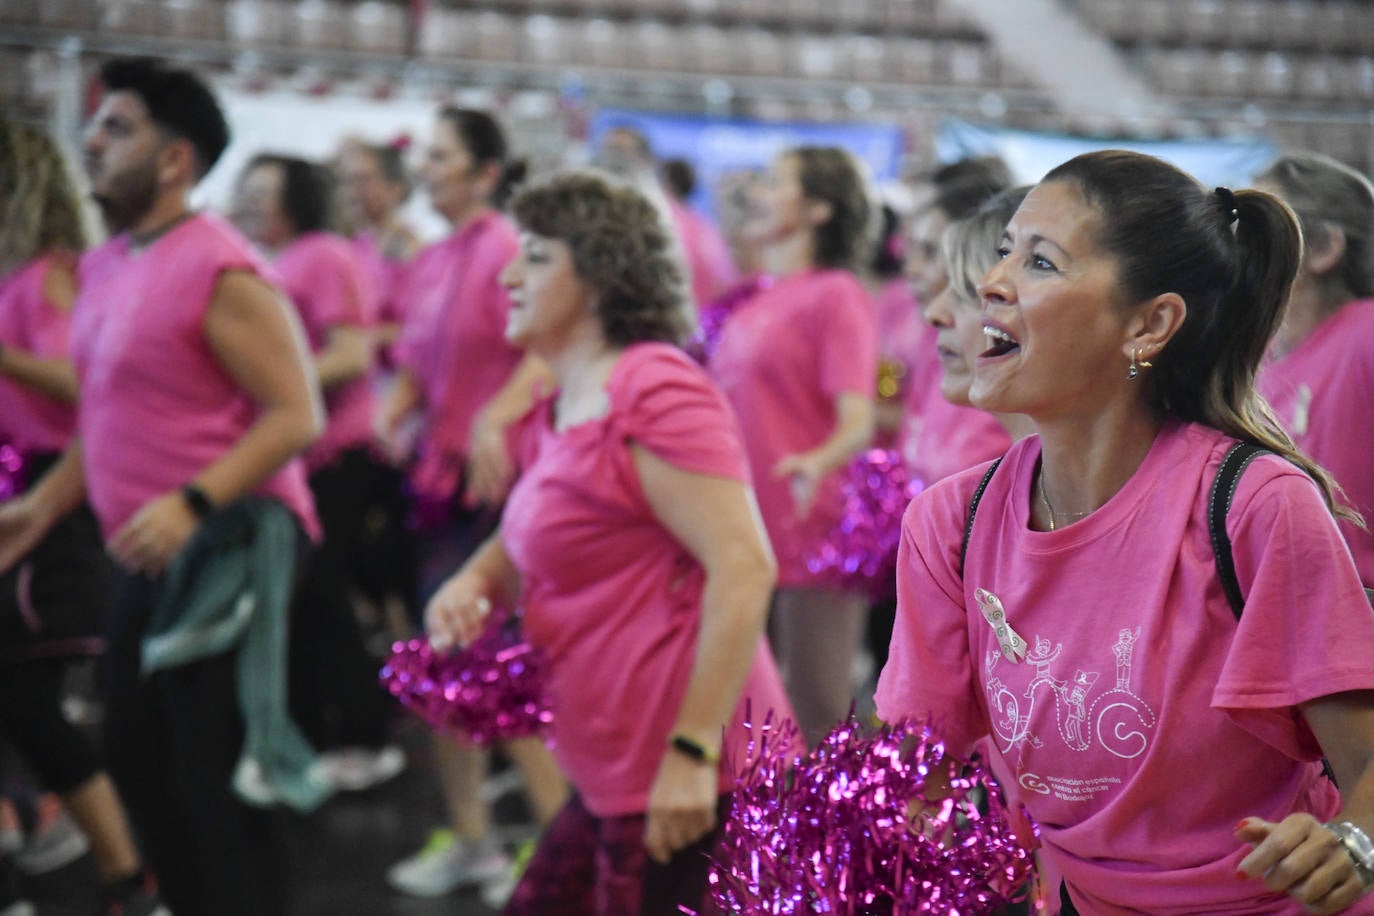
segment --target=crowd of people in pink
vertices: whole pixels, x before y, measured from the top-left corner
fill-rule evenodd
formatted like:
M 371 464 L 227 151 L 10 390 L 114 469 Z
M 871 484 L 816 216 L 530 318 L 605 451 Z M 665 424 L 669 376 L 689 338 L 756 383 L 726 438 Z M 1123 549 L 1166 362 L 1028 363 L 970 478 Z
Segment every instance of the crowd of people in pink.
M 1374 185 L 1354 170 L 1313 152 L 1282 155 L 1243 189 L 1208 188 L 1166 161 L 1122 150 L 1081 154 L 1019 188 L 1000 159 L 965 159 L 922 174 L 903 212 L 882 206 L 860 161 L 835 146 L 792 146 L 752 179 L 744 215 L 724 232 L 686 202 L 695 179 L 681 162 L 659 169 L 648 140 L 629 125 L 610 130 L 596 166 L 529 175 L 495 116 L 474 109 L 438 108 L 414 178 L 447 232 L 425 245 L 399 214 L 413 183 L 402 149 L 350 140 L 328 164 L 263 149 L 241 172 L 224 215 L 192 207 L 192 192 L 230 143 L 230 126 L 212 89 L 189 69 L 136 57 L 107 62 L 84 137 L 84 166 L 108 239 L 89 244 L 76 189 L 55 143 L 40 130 L 0 118 L 0 732 L 91 840 L 110 916 L 274 916 L 291 912 L 278 807 L 311 813 L 333 794 L 379 784 L 407 765 L 391 729 L 413 675 L 438 658 L 454 673 L 495 634 L 537 659 L 546 709 L 503 705 L 501 676 L 437 682 L 425 708 L 479 701 L 491 727 L 430 734 L 442 829 L 386 875 L 396 893 L 432 897 L 470 886 L 510 916 L 717 913 L 735 795 L 766 735 L 798 762 L 814 752 L 836 803 L 873 771 L 847 772 L 834 748 L 880 722 L 925 731 L 954 764 L 921 768 L 920 799 L 900 822 L 863 826 L 880 848 L 887 830 L 956 846 L 970 823 L 944 815 L 975 761 L 1000 787 L 982 802 L 1015 824 L 1035 874 L 974 913 L 1374 914 L 1374 568 L 1374 342 Z M 891 500 L 896 582 L 838 578 L 814 559 L 854 534 L 856 478 Z M 483 785 L 497 753 L 518 771 L 540 839 L 520 863 L 496 834 Z M 102 741 L 69 723 L 61 710 L 65 667 L 81 658 L 101 658 Z M 858 913 L 904 912 L 899 903 L 859 884 L 837 891 Z M 381 681 L 364 620 L 400 641 Z

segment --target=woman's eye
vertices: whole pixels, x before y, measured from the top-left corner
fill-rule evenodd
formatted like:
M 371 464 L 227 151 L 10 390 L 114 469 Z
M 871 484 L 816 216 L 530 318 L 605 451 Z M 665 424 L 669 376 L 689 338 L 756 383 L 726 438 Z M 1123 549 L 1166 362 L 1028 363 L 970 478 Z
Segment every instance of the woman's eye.
M 1032 255 L 1032 263 L 1035 268 L 1040 270 L 1055 271 L 1057 269 L 1053 263 L 1042 255 Z
M 999 245 L 996 250 L 997 257 L 998 261 L 1004 259 L 1010 255 L 1010 248 L 1005 245 Z

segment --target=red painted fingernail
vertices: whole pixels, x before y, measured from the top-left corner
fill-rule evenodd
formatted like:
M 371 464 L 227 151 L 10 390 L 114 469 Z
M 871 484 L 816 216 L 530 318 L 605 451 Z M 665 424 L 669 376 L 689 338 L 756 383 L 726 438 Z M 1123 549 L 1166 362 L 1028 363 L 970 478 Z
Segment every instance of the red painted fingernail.
M 1233 829 L 1233 832 L 1237 832 L 1243 829 L 1248 826 L 1249 820 L 1248 818 L 1240 820 L 1237 824 Z
M 1249 875 L 1242 871 L 1238 869 L 1235 873 L 1236 879 L 1244 881 L 1249 879 Z

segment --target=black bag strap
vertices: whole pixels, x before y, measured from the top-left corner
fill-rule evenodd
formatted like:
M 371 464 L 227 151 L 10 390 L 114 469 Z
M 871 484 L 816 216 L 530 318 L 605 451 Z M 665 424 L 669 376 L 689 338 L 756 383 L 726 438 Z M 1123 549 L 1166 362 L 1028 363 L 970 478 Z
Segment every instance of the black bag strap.
M 961 546 L 960 559 L 960 570 L 962 574 L 973 527 L 976 511 L 985 491 L 1001 462 L 1002 458 L 1000 457 L 993 461 L 971 498 L 968 509 L 966 525 Z
M 1269 450 L 1250 442 L 1238 442 L 1229 449 L 1214 481 L 1209 502 L 1208 525 L 1216 560 L 1217 571 L 1228 600 L 1237 619 L 1241 617 L 1244 601 L 1236 575 L 1230 539 L 1225 528 L 1225 521 L 1242 474 L 1252 460 L 1262 454 L 1273 454 Z M 1365 587 L 1366 599 L 1374 606 L 1374 588 Z
M 1235 569 L 1231 543 L 1225 527 L 1227 516 L 1244 470 L 1255 458 L 1270 451 L 1256 444 L 1242 441 L 1235 444 L 1227 452 L 1213 482 L 1209 499 L 1208 526 L 1219 579 L 1236 619 L 1241 618 L 1244 602 Z

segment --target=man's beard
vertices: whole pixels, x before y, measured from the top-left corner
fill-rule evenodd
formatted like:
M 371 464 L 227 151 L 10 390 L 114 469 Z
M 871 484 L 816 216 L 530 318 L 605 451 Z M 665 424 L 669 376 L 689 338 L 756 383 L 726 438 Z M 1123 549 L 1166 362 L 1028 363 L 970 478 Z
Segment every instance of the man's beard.
M 100 210 L 110 235 L 120 234 L 135 225 L 153 206 L 157 197 L 156 164 L 151 160 L 138 168 L 130 169 L 114 178 L 110 183 L 112 190 L 103 195 L 92 195 Z

